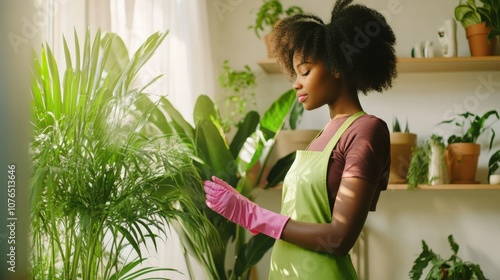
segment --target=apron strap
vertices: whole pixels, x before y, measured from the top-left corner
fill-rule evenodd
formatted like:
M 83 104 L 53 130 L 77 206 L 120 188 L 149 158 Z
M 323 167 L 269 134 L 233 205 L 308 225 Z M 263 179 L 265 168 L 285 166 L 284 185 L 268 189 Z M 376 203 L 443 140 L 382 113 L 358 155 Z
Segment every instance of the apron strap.
M 327 145 L 323 151 L 328 152 L 328 156 L 329 155 L 335 146 L 342 135 L 351 124 L 360 116 L 366 114 L 364 111 L 360 111 L 350 116 L 342 125 L 334 135 Z

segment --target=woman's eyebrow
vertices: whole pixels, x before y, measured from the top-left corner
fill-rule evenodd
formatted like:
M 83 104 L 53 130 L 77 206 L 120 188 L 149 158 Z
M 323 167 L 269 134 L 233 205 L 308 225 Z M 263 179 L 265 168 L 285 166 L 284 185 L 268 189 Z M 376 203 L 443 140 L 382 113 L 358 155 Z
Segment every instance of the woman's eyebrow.
M 310 63 L 306 61 L 304 61 L 299 63 L 294 67 L 297 68 L 298 68 L 303 65 L 308 64 Z

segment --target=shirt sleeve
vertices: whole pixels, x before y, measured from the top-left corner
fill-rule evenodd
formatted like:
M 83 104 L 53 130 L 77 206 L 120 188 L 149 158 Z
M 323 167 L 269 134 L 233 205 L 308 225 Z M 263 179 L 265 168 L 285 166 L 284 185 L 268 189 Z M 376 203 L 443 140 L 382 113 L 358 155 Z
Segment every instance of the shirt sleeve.
M 361 123 L 354 127 L 352 133 L 347 136 L 344 154 L 345 162 L 344 170 L 342 174 L 342 178 L 355 177 L 359 177 L 374 183 L 385 189 L 387 185 L 389 172 L 390 160 L 390 135 L 386 124 L 382 120 L 376 119 L 365 123 Z

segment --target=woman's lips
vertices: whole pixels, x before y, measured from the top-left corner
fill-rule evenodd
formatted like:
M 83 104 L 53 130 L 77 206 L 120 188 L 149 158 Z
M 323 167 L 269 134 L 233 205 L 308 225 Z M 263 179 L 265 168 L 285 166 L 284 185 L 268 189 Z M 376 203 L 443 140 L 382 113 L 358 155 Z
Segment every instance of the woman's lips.
M 299 102 L 301 103 L 305 102 L 305 101 L 307 98 L 308 97 L 307 94 L 299 94 L 301 95 L 297 95 L 298 99 Z

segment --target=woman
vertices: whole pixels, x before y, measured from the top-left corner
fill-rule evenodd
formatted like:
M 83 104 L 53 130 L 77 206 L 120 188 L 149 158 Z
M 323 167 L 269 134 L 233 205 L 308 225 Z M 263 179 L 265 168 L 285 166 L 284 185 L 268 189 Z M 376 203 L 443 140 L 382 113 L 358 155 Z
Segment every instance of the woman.
M 351 4 L 352 0 L 339 0 L 334 6 L 330 23 L 325 25 L 319 17 L 312 15 L 297 15 L 286 18 L 276 27 L 274 37 L 275 55 L 284 73 L 290 77 L 296 76 L 293 86 L 297 93 L 297 97 L 307 111 L 327 105 L 331 119 L 320 134 L 305 151 L 298 151 L 296 158 L 284 181 L 281 213 L 277 214 L 262 208 L 239 194 L 235 189 L 216 177 L 204 184 L 208 206 L 230 220 L 241 225 L 254 233 L 262 233 L 277 239 L 271 257 L 270 279 L 358 279 L 348 254 L 361 232 L 369 211 L 374 211 L 381 191 L 387 189 L 390 161 L 390 144 L 388 127 L 384 121 L 372 115 L 364 114 L 358 94 L 389 89 L 396 75 L 395 36 L 381 14 L 362 5 Z

